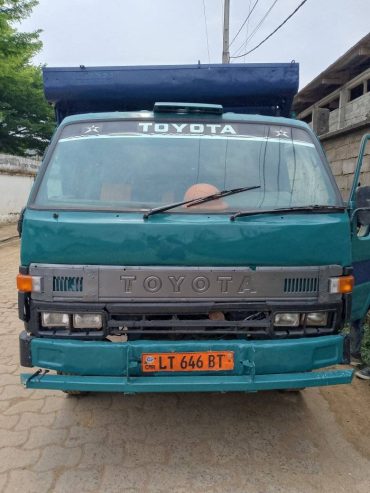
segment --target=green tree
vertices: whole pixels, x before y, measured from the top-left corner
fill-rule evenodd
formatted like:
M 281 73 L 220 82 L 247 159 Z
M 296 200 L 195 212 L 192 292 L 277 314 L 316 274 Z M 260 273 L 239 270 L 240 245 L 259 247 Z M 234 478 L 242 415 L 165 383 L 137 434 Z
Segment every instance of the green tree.
M 30 151 L 42 154 L 49 140 L 54 127 L 53 111 L 46 101 L 43 92 L 41 67 L 32 65 L 32 57 L 40 50 L 42 45 L 39 39 L 39 31 L 28 33 L 18 32 L 14 25 L 29 15 L 38 0 L 0 0 L 0 152 L 23 155 Z

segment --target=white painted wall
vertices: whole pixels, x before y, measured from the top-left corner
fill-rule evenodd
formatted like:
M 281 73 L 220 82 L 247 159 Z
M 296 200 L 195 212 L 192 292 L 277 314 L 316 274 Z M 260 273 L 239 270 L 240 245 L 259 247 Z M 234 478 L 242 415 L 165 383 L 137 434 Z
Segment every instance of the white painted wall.
M 11 222 L 17 220 L 20 211 L 25 205 L 34 180 L 34 178 L 29 176 L 0 174 L 0 222 Z
M 37 160 L 8 155 L 0 154 L 0 223 L 11 222 L 16 221 L 21 210 L 26 204 L 39 164 Z

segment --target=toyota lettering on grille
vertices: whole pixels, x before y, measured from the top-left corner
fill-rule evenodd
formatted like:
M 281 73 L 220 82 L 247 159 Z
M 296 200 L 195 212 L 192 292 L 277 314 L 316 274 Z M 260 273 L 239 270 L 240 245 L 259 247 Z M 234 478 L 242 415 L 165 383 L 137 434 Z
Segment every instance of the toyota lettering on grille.
M 251 276 L 245 275 L 236 279 L 231 275 L 215 275 L 212 279 L 204 274 L 200 275 L 178 275 L 150 275 L 138 278 L 136 275 L 121 275 L 122 289 L 125 294 L 134 294 L 137 290 L 143 291 L 149 294 L 154 294 L 164 291 L 166 294 L 173 293 L 188 295 L 190 290 L 194 295 L 205 293 L 211 291 L 220 295 L 239 294 L 257 294 L 253 286 Z

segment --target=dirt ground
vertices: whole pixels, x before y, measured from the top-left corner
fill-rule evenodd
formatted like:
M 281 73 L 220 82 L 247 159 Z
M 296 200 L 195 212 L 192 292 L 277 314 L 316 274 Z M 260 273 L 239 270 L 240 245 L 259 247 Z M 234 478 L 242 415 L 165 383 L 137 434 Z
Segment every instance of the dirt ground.
M 5 493 L 16 492 L 105 492 L 184 492 L 299 493 L 321 492 L 370 493 L 370 384 L 356 379 L 352 385 L 305 390 L 300 394 L 265 392 L 253 394 L 152 394 L 129 396 L 114 394 L 93 394 L 86 397 L 70 398 L 59 392 L 26 390 L 19 384 L 18 337 L 23 325 L 17 318 L 15 281 L 18 265 L 18 243 L 14 241 L 0 246 L 0 491 Z

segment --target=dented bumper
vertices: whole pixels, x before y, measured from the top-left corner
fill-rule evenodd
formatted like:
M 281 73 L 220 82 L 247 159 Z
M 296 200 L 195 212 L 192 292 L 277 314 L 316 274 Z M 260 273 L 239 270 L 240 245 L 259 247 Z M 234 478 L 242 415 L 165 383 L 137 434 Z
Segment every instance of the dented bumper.
M 129 342 L 115 343 L 104 341 L 88 341 L 60 339 L 33 338 L 22 332 L 20 340 L 21 361 L 24 366 L 41 368 L 69 374 L 64 375 L 39 372 L 21 375 L 23 385 L 28 388 L 37 388 L 102 392 L 179 392 L 210 391 L 251 391 L 319 386 L 350 383 L 353 375 L 353 371 L 344 369 L 325 371 L 311 371 L 345 362 L 346 343 L 342 335 L 283 340 L 230 340 L 160 341 L 142 340 Z M 234 351 L 235 368 L 229 372 L 163 373 L 144 374 L 141 370 L 141 353 L 196 352 L 199 351 Z

